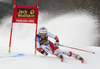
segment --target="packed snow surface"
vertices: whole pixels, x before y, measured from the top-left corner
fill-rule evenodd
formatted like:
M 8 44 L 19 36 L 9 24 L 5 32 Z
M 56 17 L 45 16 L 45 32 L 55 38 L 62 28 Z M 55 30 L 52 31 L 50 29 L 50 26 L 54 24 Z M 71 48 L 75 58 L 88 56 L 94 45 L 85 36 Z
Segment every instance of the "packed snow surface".
M 45 56 L 37 52 L 36 56 L 35 54 L 34 56 L 34 47 L 35 25 L 33 24 L 14 24 L 13 31 L 12 43 L 11 52 L 12 53 L 8 54 L 9 42 L 10 34 L 10 30 L 9 26 L 11 25 L 11 16 L 9 16 L 5 17 L 2 21 L 3 24 L 0 29 L 1 29 L 0 32 L 0 69 L 100 69 L 100 47 L 92 46 L 90 45 L 93 45 L 98 37 L 96 32 L 95 31 L 97 26 L 96 25 L 96 20 L 91 15 L 83 13 L 68 13 L 70 14 L 61 15 L 51 19 L 47 20 L 46 21 L 42 20 L 42 17 L 40 13 L 39 20 L 39 24 L 38 28 L 42 27 L 43 26 L 47 28 L 49 32 L 54 33 L 52 34 L 58 35 L 60 41 L 60 45 L 61 44 L 69 46 L 86 50 L 95 52 L 95 54 L 84 52 L 76 50 L 70 49 L 71 48 L 60 47 L 61 49 L 74 52 L 75 53 L 77 53 L 85 59 L 84 63 L 81 63 L 81 61 L 74 59 L 76 58 L 69 57 L 65 55 L 64 56 L 64 62 L 61 62 L 59 58 L 50 54 L 47 56 Z M 54 39 L 48 38 L 53 42 L 55 42 Z

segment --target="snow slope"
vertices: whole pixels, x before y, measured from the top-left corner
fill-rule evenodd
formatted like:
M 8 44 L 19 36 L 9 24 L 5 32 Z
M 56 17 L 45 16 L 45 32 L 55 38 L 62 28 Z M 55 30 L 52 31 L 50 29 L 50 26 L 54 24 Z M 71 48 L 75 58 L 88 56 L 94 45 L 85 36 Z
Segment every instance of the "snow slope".
M 95 18 L 88 14 L 84 13 L 67 13 L 69 14 L 62 15 L 46 21 L 43 21 L 41 18 L 41 16 L 39 16 L 39 27 L 44 26 L 51 32 L 58 36 L 60 40 L 60 43 L 66 45 L 83 49 L 91 51 L 93 51 L 97 54 L 93 54 L 80 51 L 75 50 L 62 47 L 60 47 L 61 49 L 71 51 L 80 54 L 85 60 L 86 61 L 82 64 L 79 60 L 73 59 L 75 58 L 69 57 L 64 55 L 65 59 L 64 62 L 60 62 L 60 59 L 54 56 L 49 54 L 48 56 L 41 55 L 38 51 L 36 57 L 34 54 L 34 32 L 35 25 L 29 24 L 14 24 L 13 36 L 12 43 L 11 54 L 8 54 L 9 38 L 9 30 L 10 32 L 9 24 L 11 21 L 11 16 L 9 16 L 3 19 L 6 19 L 5 21 L 3 20 L 1 21 L 6 24 L 2 25 L 0 32 L 0 69 L 62 69 L 60 68 L 65 69 L 100 69 L 100 47 L 92 46 L 90 45 L 93 45 L 98 37 L 97 33 L 95 31 L 97 26 L 96 26 L 95 22 L 96 22 Z M 54 42 L 54 40 L 49 38 L 51 40 Z

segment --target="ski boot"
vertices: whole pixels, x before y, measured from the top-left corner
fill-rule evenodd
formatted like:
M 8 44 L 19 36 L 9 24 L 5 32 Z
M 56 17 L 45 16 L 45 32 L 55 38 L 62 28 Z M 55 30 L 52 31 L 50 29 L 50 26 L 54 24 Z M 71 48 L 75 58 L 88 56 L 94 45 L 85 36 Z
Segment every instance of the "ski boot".
M 61 54 L 58 53 L 54 55 L 58 56 L 57 57 L 61 59 L 61 62 L 63 62 L 64 58 Z
M 73 54 L 76 59 L 81 60 L 81 63 L 85 62 L 84 61 L 84 59 L 80 56 L 78 54 L 74 54 L 73 52 Z
M 81 64 L 82 62 L 83 64 L 84 60 L 81 56 L 78 56 L 78 59 L 81 60 Z

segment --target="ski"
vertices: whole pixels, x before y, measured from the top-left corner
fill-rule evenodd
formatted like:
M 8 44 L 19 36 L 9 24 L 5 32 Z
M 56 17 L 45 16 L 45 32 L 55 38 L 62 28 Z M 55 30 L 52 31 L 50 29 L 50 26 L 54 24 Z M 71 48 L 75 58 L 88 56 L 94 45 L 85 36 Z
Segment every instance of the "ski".
M 81 57 L 77 58 L 82 61 L 80 62 L 83 63 L 84 61 L 85 60 Z
M 63 59 L 62 57 L 61 62 L 63 62 L 64 58 Z
M 82 59 L 81 62 L 82 64 L 84 61 L 84 59 Z

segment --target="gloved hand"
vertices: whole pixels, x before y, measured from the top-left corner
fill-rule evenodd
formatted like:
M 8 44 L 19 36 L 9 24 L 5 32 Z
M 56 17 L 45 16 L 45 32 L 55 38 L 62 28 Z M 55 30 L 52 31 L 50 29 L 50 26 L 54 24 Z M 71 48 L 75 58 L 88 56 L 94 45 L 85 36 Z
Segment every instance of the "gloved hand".
M 56 41 L 54 45 L 57 46 L 61 45 L 59 44 L 59 40 L 57 36 L 55 36 Z
M 59 42 L 54 42 L 56 43 L 53 45 L 58 46 L 61 44 Z
M 46 56 L 49 54 L 46 52 L 43 54 Z
M 43 50 L 42 50 L 39 48 L 37 48 L 37 51 L 41 52 L 40 53 L 45 55 L 46 56 L 49 54 Z
M 41 54 L 44 54 L 46 56 L 49 54 L 43 50 L 42 52 L 41 50 Z
M 57 36 L 55 36 L 56 43 L 57 42 L 59 42 L 59 40 Z
M 44 54 L 46 52 L 43 50 L 42 49 L 41 54 Z

